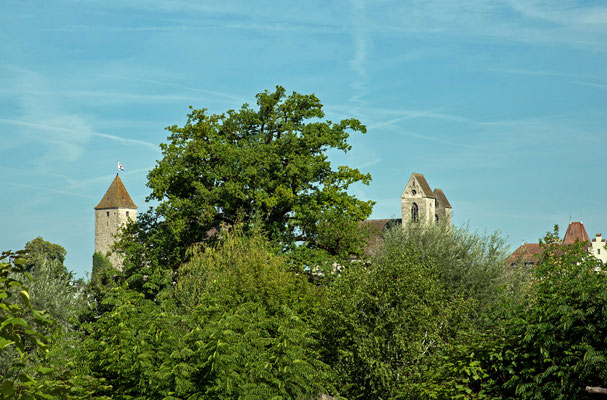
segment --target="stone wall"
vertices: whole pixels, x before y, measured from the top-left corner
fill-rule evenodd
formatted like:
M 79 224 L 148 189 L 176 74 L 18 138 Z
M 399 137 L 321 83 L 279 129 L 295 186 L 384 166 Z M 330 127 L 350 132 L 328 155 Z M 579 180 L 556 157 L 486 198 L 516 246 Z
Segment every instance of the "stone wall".
M 121 257 L 117 254 L 111 252 L 111 248 L 116 239 L 116 236 L 122 227 L 130 220 L 136 221 L 137 217 L 137 209 L 115 208 L 110 209 L 101 209 L 95 210 L 95 251 L 107 256 L 109 255 L 109 259 L 114 267 L 121 270 L 123 266 Z

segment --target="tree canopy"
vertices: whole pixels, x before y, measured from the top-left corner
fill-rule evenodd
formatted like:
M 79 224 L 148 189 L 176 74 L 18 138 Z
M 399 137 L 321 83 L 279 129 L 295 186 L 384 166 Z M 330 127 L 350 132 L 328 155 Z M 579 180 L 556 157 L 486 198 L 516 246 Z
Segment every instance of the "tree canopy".
M 327 155 L 328 150 L 350 151 L 349 135 L 354 132 L 366 133 L 366 128 L 357 119 L 347 119 L 336 122 L 325 120 L 322 105 L 315 95 L 287 94 L 283 87 L 277 86 L 275 90 L 258 93 L 256 109 L 245 103 L 239 111 L 231 110 L 221 114 L 208 114 L 206 109 L 192 109 L 184 126 L 169 126 L 168 142 L 161 145 L 163 157 L 148 175 L 148 186 L 153 190 L 148 199 L 158 201 L 158 206 L 141 217 L 130 237 L 143 245 L 148 256 L 158 255 L 162 263 L 176 267 L 190 245 L 207 240 L 221 225 L 232 226 L 238 222 L 250 224 L 256 221 L 262 225 L 270 239 L 290 250 L 298 243 L 333 254 L 342 253 L 348 239 L 326 239 L 317 222 L 323 218 L 339 222 L 364 220 L 371 212 L 372 202 L 360 200 L 347 192 L 349 186 L 357 182 L 368 184 L 370 176 L 348 166 L 332 167 Z

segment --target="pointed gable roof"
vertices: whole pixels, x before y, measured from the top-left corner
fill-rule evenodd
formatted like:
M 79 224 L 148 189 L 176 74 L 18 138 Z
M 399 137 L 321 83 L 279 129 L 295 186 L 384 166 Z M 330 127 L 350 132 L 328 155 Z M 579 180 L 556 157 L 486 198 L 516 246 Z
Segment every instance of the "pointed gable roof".
M 582 222 L 571 222 L 568 227 L 565 235 L 563 240 L 563 244 L 573 244 L 578 240 L 582 242 L 590 240 L 588 235 Z
M 414 179 L 414 177 L 419 185 L 419 187 L 424 198 L 425 197 L 434 198 L 435 196 L 425 178 L 423 174 L 417 173 L 412 173 L 410 178 L 401 195 L 401 198 L 405 196 L 405 193 L 407 189 L 411 184 Z
M 440 207 L 451 208 L 452 208 L 443 191 L 442 190 L 438 188 L 434 190 L 434 195 L 437 200 L 438 200 L 439 204 Z
M 100 209 L 118 208 L 137 209 L 137 207 L 132 200 L 120 178 L 118 173 L 115 178 L 106 192 L 102 199 L 96 207 L 94 207 L 95 210 Z

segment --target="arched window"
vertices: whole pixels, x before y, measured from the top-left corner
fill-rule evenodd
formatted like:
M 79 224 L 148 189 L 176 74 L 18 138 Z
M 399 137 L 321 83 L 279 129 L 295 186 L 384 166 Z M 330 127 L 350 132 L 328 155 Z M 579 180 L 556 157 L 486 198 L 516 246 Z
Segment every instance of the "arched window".
M 439 222 L 439 218 L 438 214 L 435 214 L 435 219 L 437 225 Z
M 411 220 L 414 222 L 418 222 L 419 218 L 419 210 L 418 206 L 415 202 L 412 204 L 411 211 Z

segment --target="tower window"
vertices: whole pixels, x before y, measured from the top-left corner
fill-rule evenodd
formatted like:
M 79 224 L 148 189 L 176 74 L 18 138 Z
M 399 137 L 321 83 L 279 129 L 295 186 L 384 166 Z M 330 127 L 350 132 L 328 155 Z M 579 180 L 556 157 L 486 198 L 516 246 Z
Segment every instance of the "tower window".
M 110 215 L 110 213 L 108 210 L 106 213 L 107 217 L 111 216 Z
M 435 214 L 435 220 L 438 225 L 439 219 L 439 218 L 438 214 Z
M 411 220 L 414 222 L 418 222 L 419 218 L 419 210 L 418 206 L 415 202 L 412 204 L 411 211 Z

